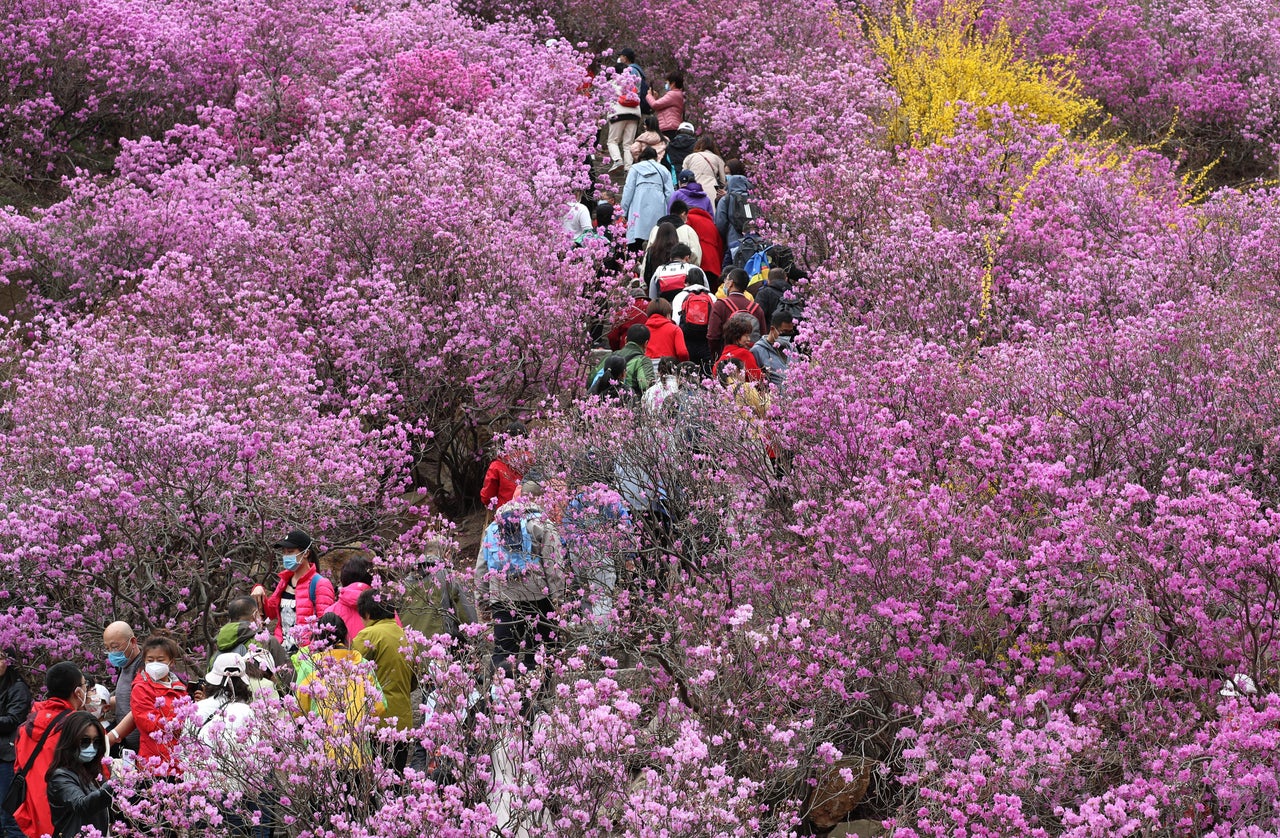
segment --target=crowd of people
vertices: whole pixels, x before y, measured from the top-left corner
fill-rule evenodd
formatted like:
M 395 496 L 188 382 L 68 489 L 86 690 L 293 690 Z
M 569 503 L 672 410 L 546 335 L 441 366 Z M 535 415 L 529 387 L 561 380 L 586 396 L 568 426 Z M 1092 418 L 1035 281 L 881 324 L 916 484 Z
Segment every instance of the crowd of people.
M 615 551 L 586 537 L 602 520 L 639 532 L 639 519 L 662 516 L 660 500 L 633 475 L 619 471 L 613 493 L 598 497 L 583 486 L 544 508 L 544 483 L 519 453 L 494 458 L 479 497 L 490 512 L 469 585 L 459 585 L 439 556 L 409 575 L 398 598 L 376 588 L 371 556 L 357 553 L 341 564 L 336 585 L 321 569 L 316 545 L 307 531 L 294 530 L 274 544 L 280 566 L 273 584 L 257 585 L 226 603 L 204 667 L 197 667 L 175 638 L 159 632 L 140 638 L 128 622 L 112 622 L 102 633 L 108 678 L 99 684 L 73 661 L 56 662 L 44 672 L 44 699 L 35 702 L 19 654 L 0 653 L 0 838 L 71 838 L 91 826 L 106 835 L 119 810 L 112 774 L 122 764 L 156 778 L 181 778 L 184 768 L 176 744 L 184 736 L 208 743 L 247 734 L 260 697 L 296 696 L 296 713 L 354 725 L 367 710 L 381 727 L 404 731 L 421 719 L 426 700 L 405 627 L 424 637 L 447 635 L 460 643 L 464 624 L 488 621 L 492 626 L 491 677 L 516 679 L 539 667 L 539 651 L 554 644 L 567 613 L 589 630 L 607 626 L 620 577 L 647 578 L 643 550 Z M 769 393 L 785 387 L 792 338 L 801 319 L 794 281 L 802 275 L 786 248 L 772 248 L 757 235 L 750 182 L 740 160 L 722 160 L 715 141 L 685 119 L 684 75 L 667 72 L 661 91 L 653 91 L 632 50 L 623 49 L 614 79 L 617 95 L 601 139 L 608 172 L 626 176 L 621 191 L 596 202 L 582 193 L 564 221 L 577 246 L 601 241 L 601 276 L 630 277 L 631 303 L 594 326 L 602 356 L 586 383 L 586 394 L 659 411 L 707 377 L 719 382 L 753 421 L 760 421 Z M 310 686 L 333 663 L 370 664 L 374 680 L 323 700 Z M 426 770 L 429 759 L 421 744 L 400 736 L 388 753 L 396 771 Z M 230 835 L 273 835 L 272 817 L 229 810 L 222 815 Z M 332 757 L 349 768 L 368 763 L 370 750 L 331 745 Z M 255 789 L 246 804 L 270 811 L 270 789 Z M 508 439 L 520 439 L 528 430 L 518 421 L 507 428 Z M 526 713 L 536 712 L 536 700 L 525 700 Z
M 611 351 L 596 364 L 585 386 L 589 395 L 644 402 L 649 389 L 712 376 L 733 390 L 739 402 L 762 414 L 770 393 L 784 387 L 793 338 L 804 313 L 795 282 L 804 276 L 789 249 L 762 241 L 751 184 L 741 159 L 723 159 L 714 139 L 685 119 L 685 77 L 678 69 L 666 74 L 662 91 L 655 91 L 632 49 L 618 51 L 612 105 L 605 130 L 608 173 L 626 173 L 620 195 L 608 191 L 596 202 L 581 192 L 565 218 L 565 226 L 580 246 L 592 239 L 612 245 L 601 261 L 601 276 L 626 275 L 627 253 L 636 265 L 630 287 L 633 301 L 621 311 L 609 312 L 596 336 Z M 658 366 L 667 358 L 687 375 L 663 375 Z M 612 226 L 619 213 L 625 234 Z M 647 403 L 665 401 L 666 392 Z

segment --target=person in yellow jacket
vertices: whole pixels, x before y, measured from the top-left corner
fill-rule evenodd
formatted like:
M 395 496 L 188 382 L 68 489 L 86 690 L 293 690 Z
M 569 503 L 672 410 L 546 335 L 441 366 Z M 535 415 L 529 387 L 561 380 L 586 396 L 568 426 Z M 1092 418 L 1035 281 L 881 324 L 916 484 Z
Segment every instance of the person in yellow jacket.
M 417 686 L 416 673 L 403 651 L 409 644 L 403 629 L 396 621 L 396 612 L 382 592 L 372 589 L 362 592 L 357 602 L 357 610 L 365 625 L 352 642 L 353 649 L 375 664 L 377 678 L 383 692 L 385 708 L 381 715 L 384 723 L 403 731 L 412 727 L 412 711 L 410 695 Z M 394 757 L 397 770 L 402 771 L 407 763 L 410 747 L 408 743 L 396 743 Z
M 364 662 L 365 656 L 349 647 L 346 624 L 339 615 L 331 613 L 322 616 L 317 625 L 314 643 L 308 652 L 307 665 L 300 668 L 297 692 L 299 707 L 304 714 L 315 714 L 322 721 L 328 755 L 339 771 L 355 771 L 368 765 L 372 752 L 372 742 L 362 731 L 368 712 L 383 715 L 386 708 L 376 677 L 369 679 L 353 677 L 346 671 L 340 678 L 332 674 L 342 666 L 354 666 Z

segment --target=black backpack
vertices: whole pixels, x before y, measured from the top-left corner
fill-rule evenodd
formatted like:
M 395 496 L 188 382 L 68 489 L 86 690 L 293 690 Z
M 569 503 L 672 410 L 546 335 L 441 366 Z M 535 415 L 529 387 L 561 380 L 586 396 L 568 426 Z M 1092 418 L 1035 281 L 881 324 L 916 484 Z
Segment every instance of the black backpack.
M 745 192 L 729 192 L 730 204 L 729 219 L 732 226 L 740 235 L 747 235 L 751 225 L 760 215 L 756 206 Z
M 635 69 L 640 78 L 639 92 L 641 114 L 649 114 L 653 113 L 652 107 L 648 103 L 647 98 L 650 89 L 645 71 L 637 64 L 632 64 L 631 67 Z

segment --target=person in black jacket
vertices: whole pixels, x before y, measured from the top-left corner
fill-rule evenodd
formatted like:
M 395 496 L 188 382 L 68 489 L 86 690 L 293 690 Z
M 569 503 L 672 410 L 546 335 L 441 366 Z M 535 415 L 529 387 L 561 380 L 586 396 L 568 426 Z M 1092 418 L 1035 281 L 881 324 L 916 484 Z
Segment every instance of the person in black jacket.
M 46 778 L 48 799 L 54 828 L 53 838 L 76 838 L 84 827 L 91 826 L 104 835 L 108 833 L 113 794 L 111 781 L 102 781 L 102 760 L 106 753 L 106 733 L 101 723 L 88 712 L 78 711 L 67 716 Z
M 16 655 L 8 650 L 0 650 L 0 801 L 7 794 L 15 773 L 15 744 L 18 728 L 29 716 L 32 706 L 32 695 L 17 666 Z M 23 834 L 12 816 L 0 809 L 0 838 L 23 838 Z

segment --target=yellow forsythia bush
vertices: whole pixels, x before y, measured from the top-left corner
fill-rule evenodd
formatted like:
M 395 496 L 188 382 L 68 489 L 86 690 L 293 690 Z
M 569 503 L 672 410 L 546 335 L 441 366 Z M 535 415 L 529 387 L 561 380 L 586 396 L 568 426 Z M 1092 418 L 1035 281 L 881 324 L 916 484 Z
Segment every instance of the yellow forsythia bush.
M 871 39 L 884 62 L 888 80 L 902 100 L 891 124 L 895 141 L 925 146 L 951 134 L 962 102 L 980 108 L 1006 103 L 1026 111 L 1042 122 L 1054 122 L 1066 129 L 1072 129 L 1098 110 L 1097 103 L 1081 94 L 1079 81 L 1069 68 L 1069 58 L 1061 58 L 1048 63 L 1032 63 L 1018 57 L 1018 42 L 1002 20 L 985 35 L 976 26 L 982 7 L 980 0 L 946 0 L 936 20 L 917 19 L 912 1 L 908 0 L 884 22 L 870 25 Z

